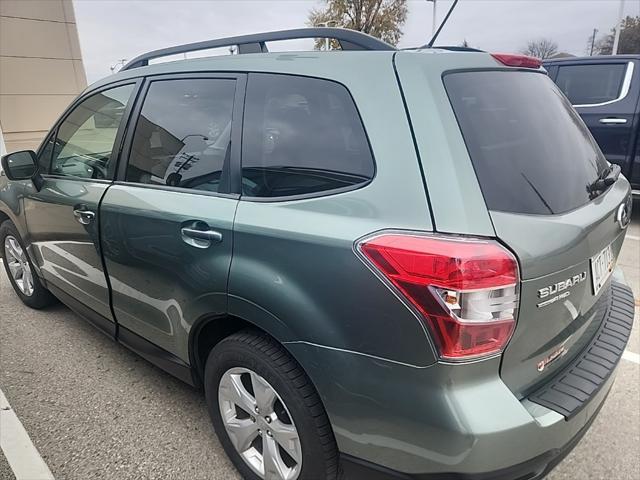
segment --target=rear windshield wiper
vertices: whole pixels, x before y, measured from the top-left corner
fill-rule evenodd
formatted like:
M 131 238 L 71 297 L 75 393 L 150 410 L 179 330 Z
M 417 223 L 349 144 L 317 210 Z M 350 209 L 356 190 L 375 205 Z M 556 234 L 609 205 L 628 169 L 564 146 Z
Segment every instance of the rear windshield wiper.
M 599 193 L 604 191 L 610 186 L 616 182 L 621 172 L 621 167 L 616 164 L 612 164 L 607 168 L 603 169 L 600 173 L 597 179 L 592 183 L 587 186 L 587 189 L 590 194 L 591 198 L 597 197 Z

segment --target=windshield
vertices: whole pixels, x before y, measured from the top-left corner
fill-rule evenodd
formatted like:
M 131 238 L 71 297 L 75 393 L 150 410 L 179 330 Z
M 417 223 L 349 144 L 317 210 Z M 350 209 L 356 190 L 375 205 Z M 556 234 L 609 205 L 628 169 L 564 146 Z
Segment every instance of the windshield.
M 490 210 L 530 214 L 556 214 L 570 211 L 591 201 L 591 185 L 608 165 L 588 130 L 568 101 L 551 80 L 541 72 L 501 71 L 472 71 L 447 74 L 444 78 L 444 83 L 459 124 L 486 202 Z

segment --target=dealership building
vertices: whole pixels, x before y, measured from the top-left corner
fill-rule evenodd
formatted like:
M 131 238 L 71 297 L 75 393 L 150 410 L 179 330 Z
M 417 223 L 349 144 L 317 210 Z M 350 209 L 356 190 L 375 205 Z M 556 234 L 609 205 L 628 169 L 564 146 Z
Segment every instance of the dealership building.
M 80 48 L 72 0 L 0 0 L 0 149 L 2 153 L 25 149 L 35 149 L 67 105 L 85 88 L 87 83 Z

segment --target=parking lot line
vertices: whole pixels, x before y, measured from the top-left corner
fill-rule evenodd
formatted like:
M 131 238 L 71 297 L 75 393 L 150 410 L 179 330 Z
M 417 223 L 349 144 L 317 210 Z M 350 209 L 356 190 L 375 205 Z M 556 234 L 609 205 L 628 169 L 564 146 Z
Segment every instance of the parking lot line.
M 623 353 L 622 358 L 637 364 L 640 364 L 640 355 L 636 353 L 631 352 L 627 350 L 626 349 Z
M 627 235 L 626 235 L 625 239 L 635 240 L 636 241 L 640 241 L 640 237 L 639 236 Z
M 2 390 L 0 388 L 0 446 L 17 480 L 55 480 L 51 472 L 33 444 L 22 424 L 8 402 Z

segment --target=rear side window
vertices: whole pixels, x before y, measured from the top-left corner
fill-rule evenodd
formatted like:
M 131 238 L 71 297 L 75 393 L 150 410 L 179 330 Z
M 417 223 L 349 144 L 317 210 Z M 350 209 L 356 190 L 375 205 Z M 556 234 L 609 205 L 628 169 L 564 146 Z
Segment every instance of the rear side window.
M 127 182 L 186 188 L 203 191 L 216 192 L 224 191 L 229 164 L 231 140 L 232 114 L 235 90 L 235 79 L 177 79 L 155 81 L 151 83 L 135 128 L 126 175 Z
M 360 118 L 352 99 L 345 87 L 337 83 L 318 79 L 286 75 L 252 74 L 248 80 L 243 133 L 242 166 L 242 189 L 244 195 L 254 197 L 279 197 L 312 194 L 362 184 L 372 179 L 374 174 L 374 162 Z
M 487 205 L 490 210 L 532 214 L 554 214 L 566 212 L 590 202 L 588 187 L 607 164 L 585 125 L 566 99 L 546 75 L 533 72 L 509 71 L 473 71 L 448 74 L 444 78 L 444 83 L 463 135 Z
M 594 64 L 590 65 L 576 65 L 560 66 L 556 79 L 557 84 L 573 105 L 585 105 L 602 103 L 617 99 L 621 90 L 627 66 L 626 64 Z

